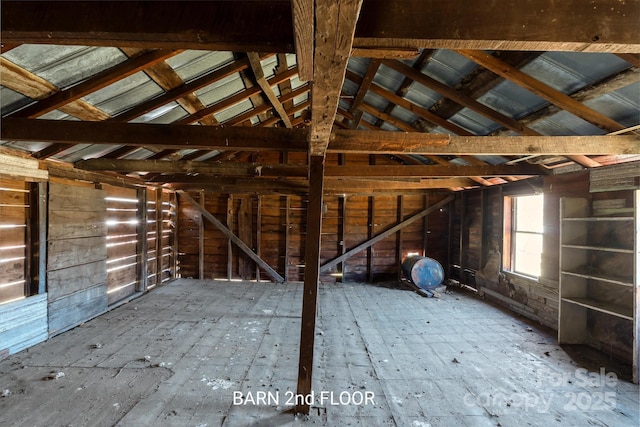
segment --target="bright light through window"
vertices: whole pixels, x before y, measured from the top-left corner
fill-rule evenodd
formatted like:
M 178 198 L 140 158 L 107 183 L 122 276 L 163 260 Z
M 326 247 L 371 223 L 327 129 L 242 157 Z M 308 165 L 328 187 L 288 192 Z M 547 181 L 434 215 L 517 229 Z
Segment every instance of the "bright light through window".
M 543 194 L 535 195 L 509 197 L 505 198 L 505 263 L 505 269 L 521 274 L 534 277 L 541 277 L 541 265 L 543 230 Z

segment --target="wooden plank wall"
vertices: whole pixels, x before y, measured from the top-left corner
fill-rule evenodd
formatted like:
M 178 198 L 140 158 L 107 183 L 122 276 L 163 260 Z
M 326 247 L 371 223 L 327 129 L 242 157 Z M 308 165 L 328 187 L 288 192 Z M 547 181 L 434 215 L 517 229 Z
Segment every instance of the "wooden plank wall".
M 104 312 L 107 308 L 107 254 L 106 241 L 107 231 L 105 219 L 106 206 L 105 201 L 106 192 L 95 188 L 91 185 L 71 184 L 59 182 L 50 182 L 49 189 L 48 265 L 47 270 L 48 294 L 49 336 L 56 335 Z
M 47 294 L 38 295 L 4 304 L 0 304 L 0 359 L 29 347 L 45 340 L 48 338 L 47 323 Z
M 138 204 L 137 193 L 135 189 L 126 188 L 104 185 L 106 196 L 106 214 L 107 234 L 106 238 L 107 256 L 107 282 L 108 304 L 110 305 L 123 299 L 135 293 L 138 280 L 137 256 L 138 240 Z
M 533 189 L 530 185 L 518 182 L 497 187 L 468 191 L 457 196 L 452 219 L 452 241 L 450 253 L 452 276 L 463 283 L 477 288 L 485 297 L 557 330 L 558 312 L 559 260 L 559 205 L 561 197 L 570 196 L 588 197 L 588 174 L 580 172 L 572 174 L 545 177 L 539 184 L 545 195 L 544 206 L 544 225 L 542 271 L 539 281 L 502 271 L 503 231 L 503 196 L 508 195 L 531 194 Z M 461 264 L 465 270 L 464 278 L 460 276 L 459 268 Z
M 27 230 L 29 207 L 29 188 L 27 183 L 23 181 L 4 179 L 0 179 L 0 303 L 3 303 L 25 297 L 26 275 Z
M 210 192 L 189 192 L 196 201 L 204 200 L 205 208 L 238 235 L 266 262 L 288 281 L 302 281 L 304 277 L 304 246 L 306 234 L 307 201 L 305 197 L 292 195 L 276 195 L 218 194 Z M 326 195 L 323 204 L 323 215 L 321 264 L 364 242 L 393 225 L 410 217 L 444 198 L 447 193 L 430 193 L 428 198 L 423 194 L 362 196 L 342 195 Z M 448 209 L 444 208 L 405 228 L 402 233 L 397 233 L 375 244 L 371 249 L 360 252 L 321 276 L 322 282 L 349 281 L 376 281 L 397 280 L 400 273 L 400 263 L 408 253 L 425 254 L 425 246 L 429 248 L 426 254 L 439 260 L 445 266 L 447 262 Z M 199 240 L 200 214 L 186 203 L 180 203 L 178 211 L 178 232 L 180 273 L 182 277 L 200 277 L 200 260 L 205 278 L 254 279 L 269 280 L 263 272 L 257 271 L 254 263 L 247 264 L 237 247 L 232 244 L 230 256 L 228 238 L 205 220 L 202 246 Z

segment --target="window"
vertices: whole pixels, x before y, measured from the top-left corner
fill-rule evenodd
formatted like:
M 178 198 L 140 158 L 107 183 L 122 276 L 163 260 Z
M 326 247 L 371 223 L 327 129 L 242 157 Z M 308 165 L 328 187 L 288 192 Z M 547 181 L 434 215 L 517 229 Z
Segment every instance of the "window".
M 543 194 L 521 196 L 509 196 L 505 197 L 503 268 L 508 271 L 534 277 L 539 277 L 541 273 L 541 265 L 543 226 Z

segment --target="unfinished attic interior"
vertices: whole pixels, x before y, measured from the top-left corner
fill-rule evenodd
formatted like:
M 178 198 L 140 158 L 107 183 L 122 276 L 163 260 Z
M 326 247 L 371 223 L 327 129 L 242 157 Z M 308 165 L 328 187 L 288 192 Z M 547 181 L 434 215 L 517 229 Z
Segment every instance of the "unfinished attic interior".
M 466 2 L 462 0 L 124 1 L 1 1 L 0 8 L 0 426 L 282 426 L 286 425 L 457 426 L 639 425 L 640 334 L 640 0 Z

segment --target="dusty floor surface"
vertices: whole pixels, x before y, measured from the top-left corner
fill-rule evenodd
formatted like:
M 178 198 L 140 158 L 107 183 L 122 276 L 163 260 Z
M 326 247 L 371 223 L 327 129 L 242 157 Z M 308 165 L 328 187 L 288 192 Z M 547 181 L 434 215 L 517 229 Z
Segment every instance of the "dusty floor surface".
M 283 426 L 287 425 L 370 426 L 639 426 L 639 388 L 624 379 L 624 371 L 613 372 L 608 360 L 580 360 L 557 345 L 552 332 L 518 318 L 461 290 L 428 300 L 409 291 L 365 284 L 327 285 L 321 286 L 313 389 L 315 398 L 309 418 L 294 417 L 291 411 L 296 384 L 302 285 L 296 284 L 237 283 L 180 279 L 35 347 L 0 361 L 0 426 Z

